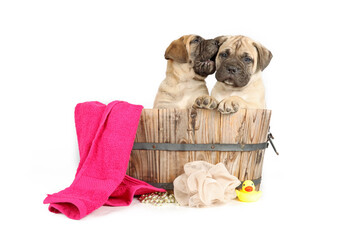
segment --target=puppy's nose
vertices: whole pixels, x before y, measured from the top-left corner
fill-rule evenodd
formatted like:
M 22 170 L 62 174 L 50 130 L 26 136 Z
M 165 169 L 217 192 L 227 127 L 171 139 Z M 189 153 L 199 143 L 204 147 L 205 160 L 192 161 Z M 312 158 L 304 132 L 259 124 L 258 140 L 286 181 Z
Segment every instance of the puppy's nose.
M 225 70 L 227 70 L 229 74 L 235 74 L 237 72 L 237 68 L 233 66 L 229 66 L 225 68 L 227 69 Z

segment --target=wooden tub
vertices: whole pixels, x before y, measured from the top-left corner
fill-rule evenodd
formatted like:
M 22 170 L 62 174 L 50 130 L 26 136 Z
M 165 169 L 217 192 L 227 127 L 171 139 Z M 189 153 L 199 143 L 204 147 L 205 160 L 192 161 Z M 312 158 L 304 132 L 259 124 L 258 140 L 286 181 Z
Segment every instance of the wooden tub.
M 128 175 L 147 182 L 153 185 L 167 189 L 173 189 L 172 181 L 183 172 L 183 167 L 186 162 L 202 160 L 214 164 L 223 162 L 231 174 L 238 177 L 240 181 L 253 180 L 258 190 L 260 185 L 265 148 L 267 147 L 267 140 L 271 111 L 262 109 L 240 109 L 236 114 L 224 115 L 216 111 L 185 109 L 143 109 L 137 131 L 136 137 L 127 172 Z

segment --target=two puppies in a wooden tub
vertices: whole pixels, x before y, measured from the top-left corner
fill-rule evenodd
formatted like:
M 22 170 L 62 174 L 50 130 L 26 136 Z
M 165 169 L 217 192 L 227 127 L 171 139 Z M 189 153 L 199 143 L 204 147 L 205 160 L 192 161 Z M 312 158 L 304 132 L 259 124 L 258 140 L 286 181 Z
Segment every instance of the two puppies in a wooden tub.
M 215 109 L 224 114 L 228 114 L 236 112 L 239 108 L 245 108 L 262 109 L 266 108 L 265 99 L 265 91 L 261 73 L 267 67 L 270 62 L 272 55 L 270 51 L 260 44 L 245 36 L 223 36 L 212 39 L 206 40 L 199 36 L 193 35 L 185 35 L 178 39 L 173 41 L 166 50 L 164 58 L 168 60 L 165 80 L 161 84 L 155 99 L 154 108 L 192 108 Z M 211 97 L 206 86 L 205 79 L 207 76 L 212 74 L 216 71 L 215 75 L 217 82 L 211 92 Z

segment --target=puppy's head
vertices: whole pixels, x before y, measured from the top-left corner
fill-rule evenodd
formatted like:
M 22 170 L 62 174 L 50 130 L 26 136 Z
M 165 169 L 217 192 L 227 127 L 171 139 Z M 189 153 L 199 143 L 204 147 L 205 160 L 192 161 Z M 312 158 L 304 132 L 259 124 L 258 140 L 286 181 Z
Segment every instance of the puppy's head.
M 199 36 L 195 35 L 185 35 L 176 40 L 173 41 L 166 50 L 165 55 L 165 59 L 174 61 L 180 63 L 184 63 L 188 64 L 194 69 L 195 73 L 201 76 L 205 77 L 209 75 L 214 73 L 216 68 L 215 65 L 215 58 L 219 48 L 217 40 L 212 39 L 206 40 Z
M 235 87 L 244 87 L 249 83 L 251 76 L 259 71 L 263 71 L 267 67 L 270 62 L 273 54 L 263 46 L 247 37 L 241 36 L 221 36 L 214 39 L 219 42 L 220 46 L 216 59 L 216 80 Z

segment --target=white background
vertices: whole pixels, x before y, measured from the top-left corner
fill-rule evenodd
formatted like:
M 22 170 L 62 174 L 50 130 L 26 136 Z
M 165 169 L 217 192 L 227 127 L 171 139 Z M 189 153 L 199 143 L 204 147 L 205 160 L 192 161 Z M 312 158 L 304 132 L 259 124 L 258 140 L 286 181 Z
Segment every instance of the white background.
M 0 112 L 0 151 L 1 217 L 3 221 L 0 233 L 1 239 L 146 239 L 150 238 L 189 239 L 266 239 L 359 239 L 359 173 L 360 169 L 359 142 L 359 58 L 360 54 L 359 7 L 356 1 L 177 1 L 9 1 L 0 2 Z M 246 35 L 261 43 L 272 51 L 274 57 L 263 76 L 267 91 L 267 105 L 273 111 L 271 127 L 280 156 L 276 156 L 270 147 L 266 152 L 263 173 L 263 196 L 258 202 L 248 204 L 235 201 L 220 207 L 197 209 L 174 206 L 156 207 L 140 204 L 136 199 L 130 207 L 102 207 L 80 221 L 71 220 L 62 215 L 51 214 L 42 203 L 47 193 L 58 192 L 71 184 L 78 164 L 78 154 L 73 114 L 75 105 L 80 102 L 95 100 L 108 104 L 111 100 L 123 100 L 151 108 L 158 86 L 165 76 L 166 63 L 163 53 L 171 41 L 191 32 L 208 39 L 221 35 Z M 209 90 L 215 84 L 214 75 L 207 79 Z

